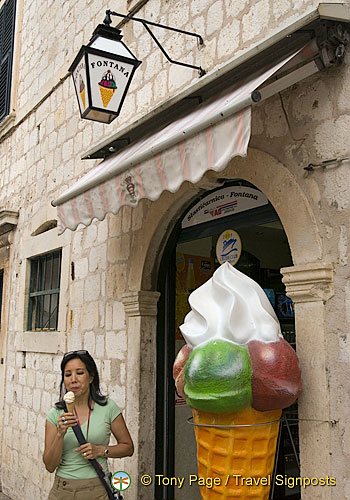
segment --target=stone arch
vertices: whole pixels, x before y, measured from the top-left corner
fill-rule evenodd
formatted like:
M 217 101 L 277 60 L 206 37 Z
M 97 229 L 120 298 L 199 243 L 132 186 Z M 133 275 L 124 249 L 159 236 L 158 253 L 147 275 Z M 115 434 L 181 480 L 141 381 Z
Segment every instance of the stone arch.
M 293 174 L 280 162 L 269 154 L 257 149 L 249 148 L 247 158 L 234 158 L 223 172 L 218 173 L 208 172 L 196 186 L 185 182 L 177 193 L 172 194 L 168 192 L 164 193 L 159 200 L 151 204 L 147 213 L 143 227 L 147 226 L 150 231 L 145 231 L 147 238 L 132 256 L 137 264 L 140 274 L 134 278 L 142 290 L 155 289 L 156 275 L 162 253 L 168 237 L 177 221 L 190 202 L 202 192 L 218 187 L 217 179 L 233 179 L 240 178 L 251 182 L 265 194 L 275 209 L 282 223 L 288 239 L 294 266 L 318 261 L 323 257 L 322 242 L 319 233 L 316 220 L 309 202 Z

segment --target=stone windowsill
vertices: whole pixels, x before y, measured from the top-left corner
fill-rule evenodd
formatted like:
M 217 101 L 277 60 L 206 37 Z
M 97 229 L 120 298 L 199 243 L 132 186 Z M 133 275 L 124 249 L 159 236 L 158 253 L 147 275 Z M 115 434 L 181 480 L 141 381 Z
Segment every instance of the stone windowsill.
M 31 331 L 24 331 L 18 340 L 16 347 L 17 351 L 21 351 L 43 353 L 48 353 L 55 354 L 58 352 L 59 344 L 59 338 L 60 332 L 56 331 L 37 331 L 39 332 Z
M 12 112 L 8 115 L 1 121 L 0 126 L 0 137 L 1 137 L 7 134 L 10 130 L 14 124 L 15 122 L 16 117 L 16 113 L 14 112 Z

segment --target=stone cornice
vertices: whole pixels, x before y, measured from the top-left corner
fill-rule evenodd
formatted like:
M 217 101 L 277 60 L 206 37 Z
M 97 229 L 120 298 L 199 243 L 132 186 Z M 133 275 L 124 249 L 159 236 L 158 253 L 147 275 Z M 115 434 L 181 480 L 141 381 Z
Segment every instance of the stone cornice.
M 10 245 L 12 241 L 11 236 L 11 231 L 17 226 L 18 220 L 18 212 L 11 210 L 0 210 L 0 247 L 6 246 Z
M 126 315 L 130 317 L 137 316 L 156 316 L 158 311 L 157 310 L 157 304 L 160 294 L 159 292 L 153 291 L 136 291 L 123 294 L 122 299 Z
M 283 280 L 282 280 L 286 287 L 286 293 L 295 303 L 302 302 L 326 301 L 334 295 L 333 270 L 332 265 L 320 262 L 290 267 L 282 268 L 281 272 L 283 276 Z
M 17 211 L 9 210 L 0 210 L 0 234 L 2 234 L 9 231 L 13 229 L 13 227 L 17 225 L 18 221 L 18 213 Z

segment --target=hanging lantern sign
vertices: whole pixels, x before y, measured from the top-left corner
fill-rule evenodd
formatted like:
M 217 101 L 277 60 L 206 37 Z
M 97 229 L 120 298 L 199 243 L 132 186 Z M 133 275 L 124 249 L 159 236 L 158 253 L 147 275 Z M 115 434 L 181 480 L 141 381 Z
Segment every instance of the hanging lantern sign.
M 95 30 L 91 40 L 87 46 L 82 46 L 69 71 L 72 75 L 80 111 L 82 118 L 88 119 L 105 123 L 109 123 L 116 118 L 119 114 L 136 69 L 141 64 L 122 41 L 120 30 L 104 25 L 99 25 Z

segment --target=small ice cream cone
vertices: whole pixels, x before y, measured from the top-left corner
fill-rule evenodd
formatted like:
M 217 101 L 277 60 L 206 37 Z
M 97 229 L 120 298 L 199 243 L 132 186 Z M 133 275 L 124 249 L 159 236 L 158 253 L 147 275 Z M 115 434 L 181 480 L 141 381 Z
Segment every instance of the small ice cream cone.
M 85 87 L 80 93 L 81 98 L 83 105 L 84 110 L 85 108 Z
M 75 403 L 66 403 L 67 411 L 70 413 L 74 413 Z
M 108 70 L 102 77 L 101 81 L 98 83 L 102 100 L 103 106 L 106 108 L 114 94 L 114 93 L 117 88 L 116 82 L 114 76 L 110 70 Z
M 75 396 L 73 392 L 72 391 L 68 391 L 64 396 L 64 400 L 67 408 L 67 411 L 70 413 L 74 413 L 75 403 Z
M 85 85 L 81 75 L 79 77 L 79 91 L 83 105 L 84 110 L 85 108 Z
M 110 101 L 113 96 L 115 89 L 109 88 L 107 88 L 99 84 L 99 87 L 103 104 L 104 107 L 106 108 L 108 105 Z
M 200 486 L 202 500 L 230 500 L 234 499 L 245 500 L 268 500 L 273 471 L 281 410 L 262 412 L 257 411 L 252 408 L 248 408 L 241 411 L 222 414 L 216 414 L 192 409 L 197 443 L 198 476 L 202 478 L 220 478 L 220 484 L 212 487 Z M 241 425 L 243 427 L 224 427 L 224 426 Z M 242 480 L 239 476 L 249 481 Z

